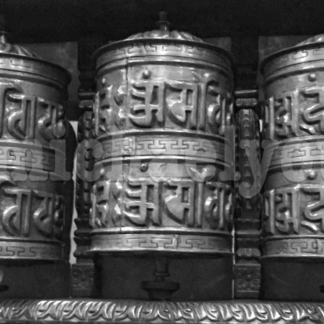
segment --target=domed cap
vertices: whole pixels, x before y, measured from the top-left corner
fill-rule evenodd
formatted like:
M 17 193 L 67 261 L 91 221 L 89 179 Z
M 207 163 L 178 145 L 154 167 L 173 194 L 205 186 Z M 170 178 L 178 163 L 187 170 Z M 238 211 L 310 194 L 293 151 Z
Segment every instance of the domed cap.
M 297 44 L 296 46 L 300 46 L 304 45 L 320 43 L 324 43 L 324 34 L 320 34 L 322 35 L 317 35 L 309 38 L 306 40 L 302 42 Z
M 151 38 L 158 39 L 172 39 L 188 41 L 199 42 L 205 43 L 203 40 L 189 33 L 176 31 L 170 31 L 169 28 L 170 24 L 167 20 L 167 16 L 166 12 L 160 12 L 159 16 L 160 18 L 159 22 L 157 24 L 159 27 L 159 29 L 136 34 L 129 37 L 125 40 L 135 40 Z
M 266 82 L 271 80 L 283 74 L 286 74 L 291 72 L 295 72 L 301 68 L 305 73 L 309 67 L 309 69 L 323 68 L 324 64 L 324 35 L 319 35 L 310 38 L 294 46 L 276 52 L 266 57 L 260 64 L 260 71 L 264 76 Z
M 129 63 L 141 60 L 147 62 L 151 61 L 168 60 L 194 61 L 199 64 L 212 64 L 226 70 L 228 73 L 232 73 L 233 60 L 231 54 L 227 51 L 212 44 L 205 42 L 201 39 L 185 32 L 173 31 L 169 31 L 169 22 L 167 21 L 165 12 L 160 12 L 160 20 L 158 23 L 159 29 L 136 34 L 131 36 L 124 40 L 111 43 L 100 48 L 93 54 L 97 62 L 97 71 L 107 64 L 118 64 L 126 60 Z
M 0 30 L 0 73 L 2 69 L 8 71 L 12 71 L 12 73 L 19 72 L 25 72 L 31 75 L 44 77 L 56 83 L 58 83 L 65 88 L 71 80 L 71 74 L 67 70 L 60 66 L 50 62 L 44 60 L 39 56 L 23 47 L 18 45 L 9 43 L 7 40 L 8 33 Z M 18 76 L 23 78 L 23 75 Z
M 8 33 L 3 31 L 0 31 L 0 53 L 12 54 L 17 55 L 23 56 L 32 57 L 36 58 L 41 59 L 38 55 L 34 53 L 29 51 L 25 48 L 21 46 L 14 44 L 9 43 L 7 40 Z

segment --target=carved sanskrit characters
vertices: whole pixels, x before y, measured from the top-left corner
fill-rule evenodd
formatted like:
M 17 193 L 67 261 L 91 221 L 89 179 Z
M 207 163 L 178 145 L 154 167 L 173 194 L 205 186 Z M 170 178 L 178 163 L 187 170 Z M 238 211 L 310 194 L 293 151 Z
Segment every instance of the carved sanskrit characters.
M 322 86 L 311 86 L 306 88 L 281 93 L 266 100 L 265 107 L 265 113 L 264 120 L 266 137 L 272 140 L 281 140 L 286 138 L 311 135 L 324 135 L 324 90 Z
M 21 86 L 9 80 L 0 80 L 0 86 L 0 142 L 1 146 L 0 153 L 1 179 L 0 200 L 1 204 L 0 211 L 0 246 L 4 241 L 4 245 L 0 250 L 0 258 L 13 259 L 46 259 L 53 260 L 62 258 L 62 240 L 64 209 L 62 193 L 62 183 L 65 167 L 65 146 L 55 145 L 55 140 L 64 138 L 65 132 L 63 106 L 35 95 L 30 96 L 25 94 Z M 50 147 L 54 142 L 55 148 Z M 22 239 L 20 245 L 18 239 Z M 39 181 L 39 188 L 36 186 Z
M 132 173 L 141 172 L 142 177 L 133 178 L 127 175 L 125 180 L 115 180 L 110 171 L 111 164 L 106 169 L 106 175 L 95 184 L 93 189 L 92 226 L 100 231 L 105 228 L 110 229 L 110 234 L 117 234 L 117 230 L 125 230 L 125 235 L 130 228 L 146 231 L 152 228 L 153 233 L 140 238 L 144 242 L 137 248 L 154 249 L 155 243 L 150 243 L 152 238 L 158 238 L 162 229 L 172 231 L 182 227 L 188 228 L 190 232 L 179 230 L 180 234 L 192 235 L 187 240 L 188 245 L 198 244 L 197 251 L 199 251 L 199 245 L 208 252 L 214 252 L 222 248 L 209 242 L 210 237 L 199 237 L 199 232 L 202 228 L 211 236 L 213 231 L 229 235 L 232 225 L 232 188 L 228 185 L 215 181 L 207 181 L 211 177 L 215 178 L 215 168 L 209 169 L 205 167 L 201 173 L 191 165 L 180 167 L 174 164 L 156 164 L 134 163 L 129 167 Z M 155 177 L 150 177 L 149 168 L 158 168 L 163 170 L 162 177 L 155 173 Z M 167 240 L 162 245 L 164 249 L 175 250 L 173 245 Z M 135 250 L 136 240 L 136 234 L 128 242 Z M 230 246 L 229 241 L 225 240 L 225 245 L 227 253 Z M 175 169 L 182 178 L 175 178 L 173 174 Z M 139 171 L 143 165 L 148 167 L 147 171 Z M 187 175 L 194 172 L 193 180 Z M 201 180 L 197 181 L 199 175 Z M 124 247 L 128 247 L 126 242 Z
M 62 103 L 66 98 L 66 90 L 70 77 L 67 71 L 60 67 L 35 58 L 30 58 L 27 54 L 18 58 L 16 53 L 13 59 L 9 53 L 0 52 L 0 67 L 0 142 L 0 259 L 41 261 L 46 260 L 55 261 L 64 260 L 63 250 L 65 237 L 64 226 L 67 222 L 65 218 L 65 208 L 63 195 L 64 189 L 66 158 L 66 127 L 65 110 Z
M 96 217 L 93 220 L 93 226 L 102 227 L 111 226 L 120 227 L 130 226 L 134 224 L 141 226 L 149 225 L 164 226 L 181 224 L 191 228 L 201 228 L 204 220 L 210 229 L 228 230 L 231 221 L 232 199 L 232 191 L 229 186 L 215 182 L 206 182 L 203 186 L 192 181 L 178 181 L 178 179 L 171 180 L 164 183 L 161 181 L 151 181 L 144 178 L 139 180 L 129 179 L 125 184 L 117 183 L 113 183 L 108 180 L 98 182 L 94 188 L 95 196 L 94 194 L 93 207 L 97 213 Z M 160 214 L 165 214 L 169 216 L 163 218 Z M 197 206 L 196 199 L 201 205 Z
M 12 237 L 18 237 L 25 238 L 30 237 L 32 233 L 40 238 L 61 238 L 62 233 L 63 215 L 63 197 L 55 194 L 44 191 L 23 189 L 11 186 L 15 184 L 8 181 L 4 181 L 1 190 L 1 200 L 6 203 L 2 208 L 1 236 Z
M 264 193 L 264 212 L 265 222 L 264 227 L 267 234 L 273 236 L 279 236 L 283 238 L 287 235 L 295 235 L 299 240 L 285 240 L 274 251 L 273 242 L 268 243 L 271 247 L 267 248 L 268 254 L 275 253 L 283 256 L 292 255 L 299 253 L 306 256 L 311 255 L 323 256 L 324 252 L 323 246 L 324 242 L 323 233 L 324 235 L 324 186 L 320 184 L 304 184 L 293 187 L 273 189 Z M 300 234 L 307 235 L 312 235 L 315 239 L 298 237 Z
M 233 165 L 233 140 L 228 134 L 233 122 L 233 106 L 231 94 L 232 90 L 230 68 L 225 62 L 217 64 L 209 57 L 205 57 L 211 64 L 205 67 L 203 62 L 197 67 L 192 59 L 183 57 L 187 61 L 177 65 L 169 64 L 174 59 L 165 55 L 169 55 L 170 46 L 166 44 L 159 48 L 161 54 L 153 59 L 144 54 L 142 63 L 131 64 L 132 58 L 128 58 L 129 66 L 121 66 L 109 60 L 117 53 L 102 50 L 97 62 L 97 91 L 94 106 L 94 125 L 97 143 L 94 149 L 95 164 L 91 223 L 92 227 L 91 252 L 128 251 L 159 251 L 193 253 L 231 253 L 231 235 L 233 212 L 233 191 L 229 171 Z M 111 63 L 116 69 L 110 70 Z M 182 54 L 178 51 L 177 56 Z
M 301 46 L 286 50 L 271 56 L 264 61 L 262 67 L 265 78 L 266 98 L 264 109 L 264 139 L 269 141 L 265 145 L 264 156 L 270 166 L 268 170 L 263 169 L 263 176 L 266 177 L 263 197 L 264 203 L 263 226 L 265 248 L 263 257 L 306 257 L 311 256 L 324 257 L 324 252 L 322 246 L 324 241 L 323 222 L 323 189 L 324 183 L 322 162 L 323 158 L 322 150 L 324 143 L 324 97 L 322 77 L 323 55 L 323 49 L 314 44 L 310 44 L 305 47 Z
M 127 93 L 124 85 L 117 86 L 111 85 L 100 90 L 96 95 L 96 99 L 99 105 L 95 112 L 95 134 L 100 135 L 110 132 L 132 128 L 153 128 L 170 127 L 178 129 L 187 129 L 200 130 L 208 133 L 217 134 L 224 134 L 225 127 L 232 125 L 232 107 L 230 103 L 230 95 L 220 88 L 218 79 L 215 75 L 207 74 L 201 78 L 203 82 L 161 81 L 156 81 L 146 80 L 138 82 L 132 82 Z M 130 102 L 130 109 L 126 110 L 124 102 Z
M 61 138 L 65 135 L 65 126 L 64 111 L 62 105 L 47 100 L 41 97 L 26 95 L 20 86 L 9 81 L 0 81 L 0 114 L 1 118 L 0 129 L 0 138 L 23 140 L 37 140 L 46 145 L 51 140 Z

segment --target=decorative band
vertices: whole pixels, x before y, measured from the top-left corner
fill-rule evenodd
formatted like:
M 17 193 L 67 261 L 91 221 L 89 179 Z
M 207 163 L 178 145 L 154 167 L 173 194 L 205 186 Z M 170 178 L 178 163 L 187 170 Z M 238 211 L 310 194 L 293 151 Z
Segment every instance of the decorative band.
M 282 167 L 288 166 L 296 164 L 314 163 L 318 163 L 324 161 L 324 139 L 317 136 L 313 139 L 307 138 L 307 140 L 298 138 L 293 140 L 283 141 L 279 142 L 279 141 L 267 146 L 264 153 L 264 157 L 263 157 L 265 161 L 264 166 L 270 166 L 270 168 L 281 166 Z
M 319 238 L 301 237 L 302 238 L 272 239 L 266 239 L 265 244 L 263 258 L 277 257 L 324 257 L 324 238 Z
M 0 142 L 0 168 L 5 166 L 9 168 L 14 167 L 21 169 L 25 171 L 44 171 L 56 173 L 59 176 L 63 176 L 65 169 L 65 163 L 66 157 L 64 153 L 55 149 L 46 148 L 37 146 L 20 143 L 10 142 Z
M 196 137 L 189 137 L 178 134 L 170 134 L 158 137 L 152 137 L 150 134 L 142 136 L 128 136 L 105 140 L 96 147 L 95 156 L 102 156 L 96 161 L 121 157 L 131 157 L 150 156 L 154 157 L 173 156 L 207 159 L 212 162 L 217 160 L 224 161 L 226 156 L 229 162 L 232 150 L 228 144 L 225 148 L 224 142 L 220 140 L 219 141 Z M 102 154 L 98 151 L 102 149 Z
M 178 234 L 164 234 L 158 233 L 138 234 L 112 234 L 100 235 L 96 233 L 92 233 L 92 245 L 90 251 L 93 252 L 123 252 L 144 251 L 171 252 L 196 253 L 215 253 L 228 254 L 232 252 L 231 247 L 231 236 L 224 237 L 224 235 L 217 237 L 216 234 L 208 236 L 196 234 L 182 234 L 178 232 Z
M 43 242 L 29 242 L 25 240 L 17 241 L 19 240 L 14 241 L 4 240 L 6 241 L 0 239 L 0 259 L 23 260 L 27 259 L 36 260 L 38 259 L 43 260 L 58 260 L 62 259 L 63 255 L 63 251 L 61 243 L 57 243 L 53 242 L 49 243 Z

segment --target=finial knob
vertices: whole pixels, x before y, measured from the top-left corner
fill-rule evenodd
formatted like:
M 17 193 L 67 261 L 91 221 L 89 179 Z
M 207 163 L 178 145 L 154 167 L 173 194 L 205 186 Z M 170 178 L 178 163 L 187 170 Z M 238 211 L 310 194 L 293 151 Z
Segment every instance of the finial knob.
M 0 15 L 0 43 L 7 43 L 8 36 L 9 34 L 6 30 L 6 23 L 5 19 L 3 15 Z
M 157 26 L 158 24 L 160 30 L 163 31 L 168 31 L 169 29 L 170 24 L 168 20 L 167 19 L 167 12 L 163 11 L 162 11 L 160 12 L 159 13 L 159 21 L 157 22 Z
M 0 43 L 5 44 L 7 43 L 9 33 L 5 31 L 0 30 Z

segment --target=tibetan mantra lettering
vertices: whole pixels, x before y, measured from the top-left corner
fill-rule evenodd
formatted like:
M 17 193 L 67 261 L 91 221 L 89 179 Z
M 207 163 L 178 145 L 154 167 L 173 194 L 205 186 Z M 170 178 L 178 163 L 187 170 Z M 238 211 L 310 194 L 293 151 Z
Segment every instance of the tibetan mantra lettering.
M 95 163 L 91 224 L 92 229 L 91 252 L 158 251 L 167 252 L 228 254 L 232 252 L 233 185 L 230 173 L 233 169 L 233 110 L 231 57 L 223 50 L 200 41 L 192 41 L 189 47 L 187 39 L 169 37 L 165 39 L 158 36 L 159 32 L 148 40 L 139 35 L 140 39 L 133 38 L 101 48 L 97 53 L 97 91 L 94 104 L 94 131 L 97 143 L 93 151 Z
M 48 260 L 52 261 L 63 260 L 64 256 L 63 252 L 65 236 L 64 227 L 67 223 L 64 218 L 65 208 L 63 199 L 66 161 L 66 151 L 65 144 L 67 127 L 63 102 L 67 97 L 67 86 L 70 80 L 70 75 L 65 69 L 37 58 L 26 50 L 16 50 L 21 48 L 5 43 L 0 52 L 0 203 L 0 259 L 17 261 L 22 260 L 41 261 Z M 7 42 L 3 36 L 1 42 Z
M 324 43 L 310 42 L 286 49 L 271 55 L 263 61 L 261 69 L 264 75 L 266 100 L 263 108 L 264 134 L 263 138 L 268 141 L 264 151 L 264 156 L 270 169 L 262 171 L 265 179 L 263 198 L 264 208 L 263 220 L 264 228 L 263 232 L 264 240 L 264 258 L 307 257 L 324 257 L 324 207 L 323 203 L 324 195 L 324 171 L 322 167 L 324 139 L 324 102 L 323 81 Z

